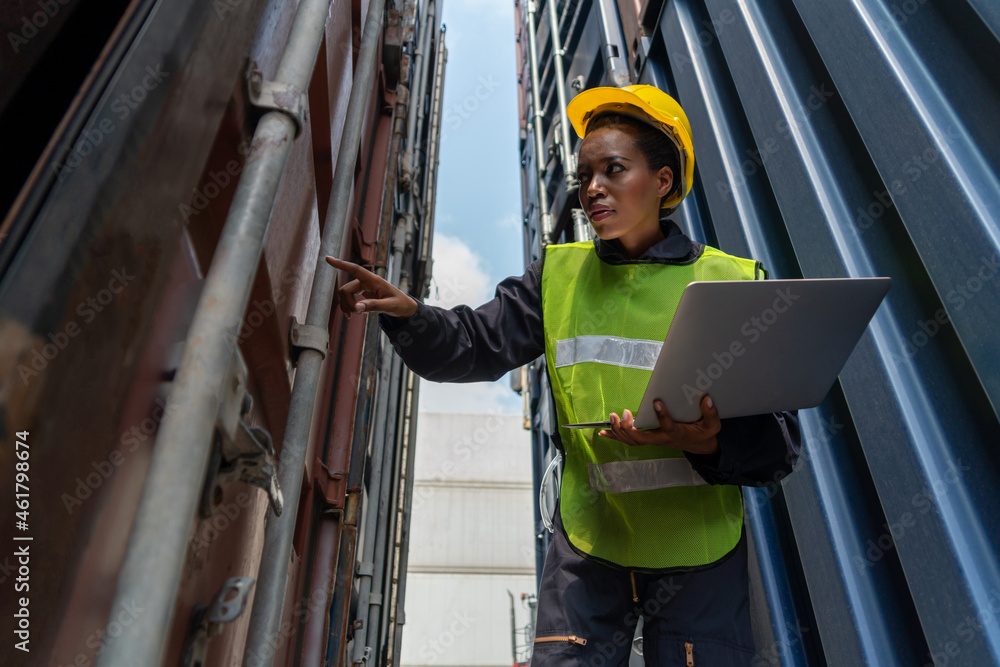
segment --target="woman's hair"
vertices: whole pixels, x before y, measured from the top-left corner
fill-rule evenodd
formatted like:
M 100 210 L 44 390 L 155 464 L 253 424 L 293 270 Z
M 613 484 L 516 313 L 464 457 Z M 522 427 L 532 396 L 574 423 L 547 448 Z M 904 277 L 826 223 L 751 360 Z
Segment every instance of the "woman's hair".
M 629 115 L 611 112 L 598 114 L 587 126 L 588 136 L 593 130 L 603 127 L 613 127 L 622 131 L 630 136 L 636 149 L 644 155 L 650 170 L 655 172 L 665 166 L 671 167 L 673 175 L 673 183 L 671 189 L 664 197 L 669 197 L 680 188 L 683 175 L 680 166 L 680 157 L 677 147 L 661 130 L 639 119 Z

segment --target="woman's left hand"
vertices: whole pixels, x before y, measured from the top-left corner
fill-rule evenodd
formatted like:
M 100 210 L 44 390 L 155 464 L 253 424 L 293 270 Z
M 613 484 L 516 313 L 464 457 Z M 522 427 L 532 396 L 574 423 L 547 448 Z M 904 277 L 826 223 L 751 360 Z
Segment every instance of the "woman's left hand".
M 718 452 L 719 446 L 716 436 L 721 429 L 721 423 L 716 409 L 710 397 L 706 395 L 701 402 L 702 419 L 691 423 L 677 423 L 672 420 L 661 400 L 655 400 L 653 405 L 656 412 L 660 427 L 652 430 L 641 430 L 634 427 L 633 415 L 626 409 L 622 419 L 615 413 L 610 414 L 611 429 L 599 431 L 599 435 L 615 439 L 630 445 L 655 445 L 669 447 L 696 454 L 714 454 Z

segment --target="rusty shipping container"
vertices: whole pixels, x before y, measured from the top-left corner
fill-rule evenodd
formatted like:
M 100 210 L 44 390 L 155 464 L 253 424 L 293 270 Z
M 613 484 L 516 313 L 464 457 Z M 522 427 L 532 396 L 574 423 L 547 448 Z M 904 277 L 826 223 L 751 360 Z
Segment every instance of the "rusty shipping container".
M 392 664 L 400 648 L 413 446 L 418 384 L 380 336 L 375 318 L 345 318 L 331 307 L 335 272 L 322 260 L 326 253 L 365 264 L 422 299 L 429 283 L 437 155 L 446 53 L 439 4 L 409 0 L 213 0 L 13 0 L 0 9 L 6 44 L 0 65 L 0 139 L 5 157 L 0 258 L 0 470 L 9 495 L 0 514 L 0 583 L 4 665 L 303 665 Z

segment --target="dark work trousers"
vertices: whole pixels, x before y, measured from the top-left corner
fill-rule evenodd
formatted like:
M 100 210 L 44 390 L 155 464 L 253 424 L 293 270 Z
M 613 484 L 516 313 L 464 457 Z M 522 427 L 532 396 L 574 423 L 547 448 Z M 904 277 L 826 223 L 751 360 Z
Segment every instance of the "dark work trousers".
M 536 632 L 531 667 L 627 667 L 638 617 L 643 616 L 643 655 L 646 666 L 744 667 L 751 665 L 754 649 L 749 610 L 747 550 L 745 530 L 734 550 L 719 563 L 701 571 L 670 574 L 648 574 L 613 568 L 579 556 L 570 545 L 555 511 L 556 526 L 545 559 L 538 597 Z M 638 603 L 633 600 L 633 576 Z

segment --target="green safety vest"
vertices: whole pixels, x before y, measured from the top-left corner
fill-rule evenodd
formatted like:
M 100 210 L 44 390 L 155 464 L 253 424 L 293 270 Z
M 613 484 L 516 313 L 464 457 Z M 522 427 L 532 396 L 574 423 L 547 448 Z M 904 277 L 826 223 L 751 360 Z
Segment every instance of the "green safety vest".
M 636 412 L 684 288 L 692 281 L 754 279 L 759 273 L 760 263 L 735 257 L 705 245 L 702 255 L 688 264 L 661 264 L 641 260 L 613 265 L 598 258 L 591 241 L 546 246 L 541 283 L 546 362 L 559 424 L 605 421 L 610 413 Z M 570 542 L 578 552 L 605 563 L 636 570 L 695 569 L 718 561 L 734 548 L 741 534 L 743 514 L 741 494 L 737 485 L 707 485 L 679 450 L 654 445 L 632 446 L 598 435 L 599 429 L 559 429 L 565 455 L 560 495 L 560 516 Z

